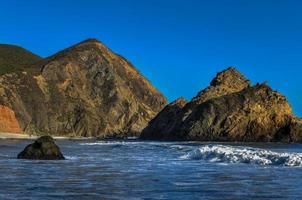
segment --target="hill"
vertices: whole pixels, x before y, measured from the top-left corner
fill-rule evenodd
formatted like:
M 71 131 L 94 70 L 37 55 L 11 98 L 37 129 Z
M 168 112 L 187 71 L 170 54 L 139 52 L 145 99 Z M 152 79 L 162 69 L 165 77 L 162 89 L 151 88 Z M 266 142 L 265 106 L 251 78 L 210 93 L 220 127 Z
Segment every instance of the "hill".
M 36 55 L 29 51 L 21 47 L 15 45 L 1 44 L 0 45 L 0 75 L 1 75 L 18 71 L 27 70 L 25 69 L 37 62 L 42 58 L 37 55 Z
M 7 74 L 0 76 L 0 104 L 14 111 L 21 128 L 25 133 L 60 135 L 110 137 L 123 137 L 137 135 L 147 124 L 163 107 L 166 103 L 166 99 L 148 80 L 143 77 L 129 61 L 111 51 L 111 50 L 99 41 L 94 39 L 89 39 L 57 53 L 34 64 L 35 73 L 17 73 Z

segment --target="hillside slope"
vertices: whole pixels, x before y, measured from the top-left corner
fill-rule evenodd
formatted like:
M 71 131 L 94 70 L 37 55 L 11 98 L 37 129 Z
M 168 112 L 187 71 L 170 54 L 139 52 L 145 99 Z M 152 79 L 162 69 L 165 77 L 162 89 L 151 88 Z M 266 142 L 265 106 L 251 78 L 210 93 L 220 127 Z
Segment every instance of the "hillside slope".
M 7 74 L 5 73 L 10 73 L 24 70 L 41 59 L 42 58 L 25 49 L 16 45 L 0 44 L 0 75 Z
M 124 137 L 130 135 L 137 135 L 146 125 L 163 107 L 166 103 L 165 97 L 157 90 L 135 68 L 132 64 L 120 56 L 114 53 L 108 48 L 100 42 L 94 39 L 89 39 L 42 60 L 34 65 L 35 73 L 25 73 L 27 72 L 8 74 L 0 76 L 0 104 L 9 107 L 14 111 L 22 129 L 28 133 L 60 135 L 87 136 L 110 137 Z

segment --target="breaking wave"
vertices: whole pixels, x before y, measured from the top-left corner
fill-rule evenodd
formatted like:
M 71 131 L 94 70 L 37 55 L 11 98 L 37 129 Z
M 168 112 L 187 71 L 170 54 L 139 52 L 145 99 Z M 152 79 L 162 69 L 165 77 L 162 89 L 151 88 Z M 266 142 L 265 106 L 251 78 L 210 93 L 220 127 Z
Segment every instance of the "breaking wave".
M 131 142 L 117 141 L 99 141 L 98 142 L 94 142 L 80 143 L 79 145 L 88 146 L 103 145 L 103 146 L 110 145 L 108 146 L 117 145 L 122 145 L 135 144 L 135 142 Z
M 236 147 L 221 145 L 206 145 L 192 151 L 181 157 L 181 159 L 205 160 L 210 162 L 233 163 L 242 163 L 259 165 L 270 166 L 281 166 L 298 167 L 302 167 L 302 153 L 281 153 L 257 148 L 247 147 Z

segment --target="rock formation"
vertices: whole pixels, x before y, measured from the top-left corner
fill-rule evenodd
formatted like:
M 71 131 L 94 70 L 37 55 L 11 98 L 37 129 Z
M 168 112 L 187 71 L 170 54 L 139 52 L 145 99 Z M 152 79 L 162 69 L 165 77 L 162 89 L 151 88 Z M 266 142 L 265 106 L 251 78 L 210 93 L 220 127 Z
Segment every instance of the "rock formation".
M 175 126 L 178 118 L 181 114 L 182 108 L 186 105 L 187 101 L 183 98 L 182 97 L 167 105 L 155 118 L 150 121 L 149 126 L 144 129 L 143 133 L 141 136 L 142 138 L 157 139 L 167 139 L 165 138 L 166 134 L 170 135 L 167 138 L 168 140 L 174 134 L 170 134 Z
M 186 105 L 183 104 L 178 106 L 176 117 L 171 118 L 167 113 L 167 110 L 173 110 L 174 103 L 167 106 L 157 115 L 142 132 L 141 138 L 146 139 L 173 140 L 223 141 L 232 141 L 265 142 L 272 141 L 295 142 L 300 142 L 302 138 L 302 125 L 301 120 L 297 119 L 293 114 L 290 106 L 286 98 L 265 84 L 258 84 L 252 87 L 249 81 L 242 76 L 235 68 L 232 67 L 220 73 L 214 78 L 209 87 L 202 91 Z
M 59 148 L 55 143 L 52 137 L 48 136 L 42 136 L 33 143 L 27 146 L 22 152 L 18 154 L 17 158 L 20 159 L 43 160 L 61 160 L 65 159 Z
M 295 117 L 294 116 L 291 120 L 291 122 L 286 128 L 285 126 L 284 132 L 285 130 L 288 135 L 288 136 L 284 142 L 297 142 L 301 143 L 302 141 L 302 119 Z
M 20 127 L 17 119 L 16 118 L 14 111 L 13 112 L 10 108 L 3 106 L 0 105 L 0 132 L 17 133 L 21 133 L 22 131 Z
M 27 133 L 37 133 L 55 135 L 90 136 L 107 137 L 113 135 L 117 135 L 120 137 L 131 135 L 137 135 L 147 124 L 166 104 L 166 100 L 161 93 L 154 88 L 149 81 L 144 78 L 126 59 L 114 53 L 100 42 L 94 39 L 89 39 L 47 58 L 42 60 L 21 72 L 11 73 L 0 76 L 0 104 L 10 108 L 14 111 L 21 127 Z

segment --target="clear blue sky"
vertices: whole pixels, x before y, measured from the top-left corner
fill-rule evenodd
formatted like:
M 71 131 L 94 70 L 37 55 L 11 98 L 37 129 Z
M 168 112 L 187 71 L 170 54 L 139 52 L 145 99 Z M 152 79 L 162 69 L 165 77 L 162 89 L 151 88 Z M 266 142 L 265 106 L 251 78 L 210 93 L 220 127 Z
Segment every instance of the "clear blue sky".
M 0 0 L 0 43 L 8 43 L 20 45 L 41 56 L 45 57 L 73 44 L 88 38 L 97 38 L 116 52 L 127 58 L 171 101 L 180 96 L 190 99 L 200 90 L 207 86 L 216 73 L 229 66 L 235 66 L 254 83 L 266 81 L 275 89 L 287 96 L 294 109 L 295 113 L 302 117 L 302 1 L 284 0 L 153 0 L 25 0 Z

